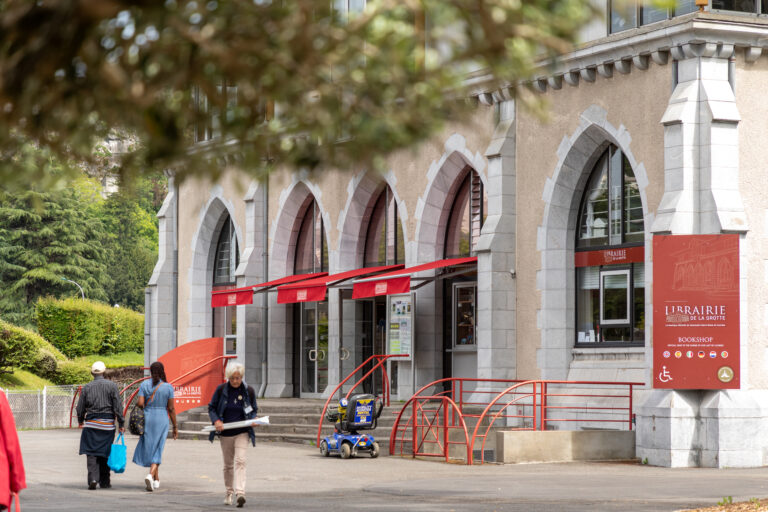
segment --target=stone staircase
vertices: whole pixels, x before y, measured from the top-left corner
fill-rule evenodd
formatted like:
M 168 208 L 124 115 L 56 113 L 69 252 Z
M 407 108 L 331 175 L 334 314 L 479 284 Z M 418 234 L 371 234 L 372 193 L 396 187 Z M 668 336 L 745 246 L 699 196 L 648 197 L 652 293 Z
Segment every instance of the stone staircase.
M 255 427 L 256 442 L 286 442 L 316 445 L 317 427 L 325 400 L 319 399 L 272 398 L 258 399 L 258 416 L 269 416 L 270 426 Z M 178 415 L 179 438 L 186 439 L 208 440 L 208 433 L 201 432 L 202 428 L 210 424 L 206 406 L 190 410 Z M 388 455 L 389 436 L 397 414 L 402 406 L 394 404 L 383 409 L 376 430 L 363 432 L 372 434 L 380 446 L 382 455 Z M 322 436 L 330 435 L 333 431 L 333 424 L 325 420 L 323 424 Z

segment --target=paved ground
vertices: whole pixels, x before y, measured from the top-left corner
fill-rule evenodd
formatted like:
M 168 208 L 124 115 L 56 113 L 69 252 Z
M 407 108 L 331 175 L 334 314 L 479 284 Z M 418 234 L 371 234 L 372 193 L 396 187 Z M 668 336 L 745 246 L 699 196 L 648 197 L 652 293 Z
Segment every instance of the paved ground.
M 313 447 L 278 443 L 262 443 L 249 450 L 247 509 L 270 511 L 324 511 L 333 510 L 442 512 L 447 511 L 670 511 L 714 505 L 725 496 L 732 496 L 735 501 L 768 497 L 768 468 L 743 470 L 685 469 L 665 469 L 625 463 L 587 463 L 468 466 L 438 462 L 387 457 L 343 460 L 333 457 L 326 459 Z M 76 511 L 91 510 L 130 511 L 142 510 L 185 511 L 232 510 L 222 504 L 224 494 L 221 473 L 221 457 L 218 445 L 200 441 L 168 441 L 160 471 L 161 489 L 151 494 L 143 489 L 144 469 L 130 463 L 137 437 L 127 436 L 129 464 L 124 474 L 112 476 L 113 489 L 90 491 L 86 489 L 85 457 L 77 455 L 79 430 L 51 430 L 19 432 L 29 487 L 21 493 L 23 511 Z

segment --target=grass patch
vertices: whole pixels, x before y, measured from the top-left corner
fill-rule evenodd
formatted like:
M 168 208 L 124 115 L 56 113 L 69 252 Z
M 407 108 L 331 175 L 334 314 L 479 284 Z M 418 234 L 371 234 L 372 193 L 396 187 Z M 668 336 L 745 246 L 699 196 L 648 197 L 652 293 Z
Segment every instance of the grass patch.
M 79 365 L 84 365 L 89 368 L 96 361 L 100 361 L 104 362 L 107 368 L 117 368 L 129 366 L 144 366 L 144 356 L 142 353 L 128 352 L 123 352 L 121 353 L 102 355 L 90 355 L 82 356 L 71 359 L 71 360 Z
M 13 374 L 0 374 L 0 387 L 7 389 L 41 389 L 46 386 L 54 386 L 54 383 L 46 379 L 42 378 L 24 370 L 15 369 Z

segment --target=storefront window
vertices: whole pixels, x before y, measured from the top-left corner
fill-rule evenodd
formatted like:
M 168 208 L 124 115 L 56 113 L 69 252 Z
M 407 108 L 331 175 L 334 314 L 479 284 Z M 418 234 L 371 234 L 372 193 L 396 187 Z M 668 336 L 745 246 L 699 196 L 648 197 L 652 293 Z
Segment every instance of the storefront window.
M 304 216 L 300 225 L 296 248 L 296 253 L 294 273 L 301 274 L 328 271 L 328 252 L 322 217 L 316 202 L 312 199 L 306 207 Z
M 611 146 L 601 155 L 590 176 L 580 205 L 576 246 L 576 343 L 586 345 L 592 343 L 643 344 L 645 336 L 645 316 L 644 225 L 642 204 L 636 178 L 627 159 L 618 148 Z
M 470 283 L 465 284 L 462 283 L 454 285 L 454 340 L 454 347 L 459 346 L 476 345 L 475 330 L 476 308 L 476 284 Z
M 230 288 L 236 283 L 235 273 L 239 260 L 239 250 L 235 230 L 231 219 L 228 215 L 221 229 L 216 246 L 213 274 L 213 291 Z M 213 329 L 212 336 L 225 338 L 226 353 L 236 353 L 236 306 L 213 308 Z
M 388 185 L 379 195 L 373 208 L 366 238 L 364 262 L 364 266 L 375 266 L 404 263 L 404 237 L 395 199 Z
M 469 170 L 466 176 L 459 186 L 454 199 L 446 232 L 445 251 L 445 257 L 450 258 L 470 256 L 474 252 L 476 244 L 479 238 L 481 229 L 487 215 L 487 199 L 480 176 L 473 170 Z

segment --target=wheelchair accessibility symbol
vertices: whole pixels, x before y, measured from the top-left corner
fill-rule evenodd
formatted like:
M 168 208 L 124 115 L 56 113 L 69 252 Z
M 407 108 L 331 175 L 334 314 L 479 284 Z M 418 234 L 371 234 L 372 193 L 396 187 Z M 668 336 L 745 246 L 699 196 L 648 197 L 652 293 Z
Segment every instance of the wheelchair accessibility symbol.
M 660 372 L 658 377 L 659 381 L 660 381 L 665 383 L 673 380 L 673 379 L 671 375 L 668 371 L 666 367 L 667 366 L 662 366 L 662 371 Z

